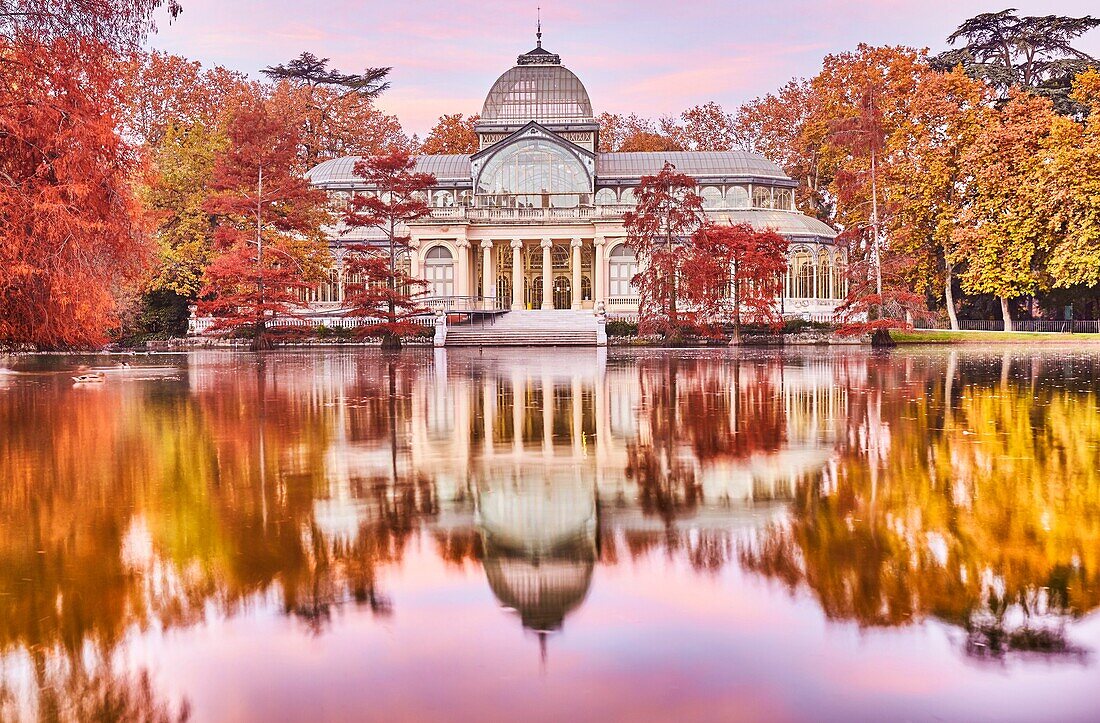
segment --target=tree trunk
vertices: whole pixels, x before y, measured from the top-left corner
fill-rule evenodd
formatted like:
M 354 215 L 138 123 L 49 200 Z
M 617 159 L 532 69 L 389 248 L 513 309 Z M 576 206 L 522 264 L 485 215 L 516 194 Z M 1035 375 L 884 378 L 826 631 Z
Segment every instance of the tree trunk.
M 1001 309 L 1004 326 L 1004 331 L 1009 332 L 1014 331 L 1014 327 L 1009 306 L 1009 298 L 1001 296 L 1000 299 Z
M 892 338 L 888 329 L 884 328 L 878 328 L 873 332 L 871 340 L 871 346 L 874 348 L 892 348 L 896 346 L 896 342 Z
M 735 280 L 733 285 L 734 291 L 733 301 L 734 319 L 734 330 L 730 345 L 741 345 L 741 322 L 739 296 L 739 287 Z
M 949 317 L 951 330 L 958 331 L 959 327 L 953 294 L 953 264 L 946 264 L 945 283 L 944 294 L 945 292 L 945 300 L 947 311 Z
M 381 349 L 389 351 L 396 351 L 401 349 L 402 343 L 400 336 L 391 332 L 384 332 L 382 336 L 382 340 Z

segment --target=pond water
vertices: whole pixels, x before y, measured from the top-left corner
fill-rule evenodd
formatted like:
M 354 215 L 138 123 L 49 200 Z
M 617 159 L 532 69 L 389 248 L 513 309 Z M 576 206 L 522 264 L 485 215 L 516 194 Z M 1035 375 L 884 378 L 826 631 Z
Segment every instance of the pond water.
M 632 352 L 614 350 L 408 351 L 396 356 L 360 350 L 136 356 L 0 358 L 0 643 L 0 720 L 131 717 L 254 720 L 942 719 L 1079 720 L 1100 718 L 1100 381 L 1100 355 L 1089 350 L 927 349 L 894 352 Z M 99 370 L 103 380 L 76 384 L 72 376 Z

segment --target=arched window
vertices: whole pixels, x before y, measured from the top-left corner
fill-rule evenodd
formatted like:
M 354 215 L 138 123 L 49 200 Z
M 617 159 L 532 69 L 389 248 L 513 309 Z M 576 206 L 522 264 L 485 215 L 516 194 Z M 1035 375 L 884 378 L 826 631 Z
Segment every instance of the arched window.
M 428 292 L 431 297 L 447 297 L 454 296 L 454 260 L 450 250 L 443 246 L 435 246 L 428 251 L 425 257 L 425 280 L 428 284 Z
M 764 186 L 753 186 L 753 206 L 757 208 L 772 208 L 772 189 Z
M 636 199 L 634 191 L 632 188 L 624 188 L 620 194 L 620 203 L 623 204 L 636 205 Z
M 614 190 L 610 188 L 602 188 L 595 194 L 595 202 L 597 206 L 613 205 L 617 203 L 616 195 Z
M 593 293 L 592 280 L 590 276 L 584 275 L 581 279 L 581 299 L 584 301 L 591 301 L 593 297 Z
M 775 192 L 775 197 L 774 206 L 776 209 L 787 210 L 793 210 L 793 193 L 788 189 L 780 189 Z
M 609 255 L 609 297 L 633 297 L 638 295 L 631 281 L 638 272 L 638 263 L 636 257 L 629 247 L 624 244 L 620 244 L 613 249 Z
M 508 308 L 511 302 L 511 283 L 509 277 L 504 275 L 497 276 L 497 295 L 498 305 L 503 304 L 503 308 Z
M 477 194 L 498 205 L 525 208 L 570 207 L 589 203 L 592 190 L 591 178 L 578 157 L 556 144 L 544 139 L 525 138 L 507 146 L 488 160 L 478 177 Z
M 453 194 L 449 191 L 442 190 L 440 191 L 436 191 L 433 195 L 432 204 L 434 207 L 443 208 L 454 206 L 454 199 Z
M 703 200 L 703 207 L 706 209 L 717 209 L 723 207 L 724 203 L 724 198 L 721 189 L 713 186 L 707 186 L 702 189 L 701 196 Z
M 834 267 L 829 252 L 823 249 L 819 252 L 818 279 L 817 294 L 818 298 L 831 299 L 836 298 L 834 284 Z
M 556 270 L 567 269 L 570 267 L 569 248 L 561 245 L 552 245 L 551 250 L 552 267 Z
M 813 288 L 815 271 L 815 266 L 812 254 L 805 248 L 796 250 L 792 255 L 789 264 L 789 280 L 790 298 L 812 298 L 814 292 Z
M 469 207 L 473 205 L 473 193 L 468 190 L 464 190 L 459 193 L 458 200 L 458 205 L 465 206 Z
M 747 187 L 738 185 L 729 187 L 726 194 L 727 204 L 730 208 L 749 208 L 749 195 Z

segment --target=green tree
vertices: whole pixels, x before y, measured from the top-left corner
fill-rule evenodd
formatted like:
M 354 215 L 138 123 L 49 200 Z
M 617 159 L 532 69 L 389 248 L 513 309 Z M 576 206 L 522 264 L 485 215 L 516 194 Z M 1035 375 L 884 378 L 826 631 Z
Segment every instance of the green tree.
M 995 88 L 1002 101 L 1008 101 L 1010 88 L 1024 88 L 1050 99 L 1058 111 L 1065 113 L 1076 113 L 1079 109 L 1070 95 L 1073 79 L 1087 69 L 1097 67 L 1097 60 L 1073 47 L 1072 42 L 1100 24 L 1100 18 L 1047 15 L 1017 17 L 1015 9 L 1008 9 L 998 12 L 980 14 L 963 22 L 947 39 L 951 45 L 963 40 L 963 47 L 942 53 L 934 58 L 934 64 L 943 70 L 959 65 L 973 78 L 985 81 Z

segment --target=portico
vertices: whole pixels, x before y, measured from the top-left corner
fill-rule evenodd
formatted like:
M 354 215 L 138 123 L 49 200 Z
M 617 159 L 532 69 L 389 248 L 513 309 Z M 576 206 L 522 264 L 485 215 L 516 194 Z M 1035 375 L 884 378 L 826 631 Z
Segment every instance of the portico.
M 464 297 L 487 309 L 529 310 L 552 309 L 594 309 L 598 301 L 610 303 L 603 290 L 608 288 L 608 263 L 604 252 L 609 238 L 590 229 L 548 228 L 544 237 L 508 237 L 501 234 L 493 238 L 481 238 L 480 230 L 469 226 L 463 234 L 455 234 L 453 230 L 418 224 L 415 228 L 410 251 L 410 269 L 419 271 L 428 284 L 427 295 L 431 297 Z M 619 306 L 637 300 L 628 294 L 615 300 Z M 615 245 L 621 245 L 622 238 L 612 237 L 610 241 Z

